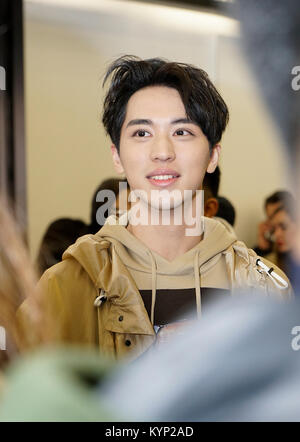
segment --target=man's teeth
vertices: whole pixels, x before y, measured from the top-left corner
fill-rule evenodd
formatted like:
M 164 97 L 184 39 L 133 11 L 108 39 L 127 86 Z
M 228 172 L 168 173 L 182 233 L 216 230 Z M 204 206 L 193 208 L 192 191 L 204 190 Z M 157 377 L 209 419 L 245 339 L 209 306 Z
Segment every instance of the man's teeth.
M 165 180 L 169 179 L 176 178 L 176 176 L 170 175 L 159 175 L 157 176 L 152 176 L 151 179 L 160 180 Z

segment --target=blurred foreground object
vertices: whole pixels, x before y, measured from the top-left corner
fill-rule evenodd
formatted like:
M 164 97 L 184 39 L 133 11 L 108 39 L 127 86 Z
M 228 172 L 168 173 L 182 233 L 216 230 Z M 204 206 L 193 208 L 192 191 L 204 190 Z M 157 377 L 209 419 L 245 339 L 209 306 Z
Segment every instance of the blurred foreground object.
M 112 379 L 105 389 L 106 401 L 119 415 L 128 416 L 133 420 L 144 421 L 296 421 L 300 421 L 300 319 L 300 302 L 279 305 L 270 299 L 252 296 L 222 300 L 212 306 L 204 318 L 181 337 L 177 338 L 156 352 L 151 351 L 130 367 Z M 299 326 L 298 336 L 295 327 Z M 102 401 L 103 388 L 100 392 Z
M 20 305 L 34 290 L 36 278 L 30 264 L 29 257 L 21 238 L 21 233 L 13 217 L 4 201 L 0 197 L 0 329 L 1 333 L 0 352 L 0 372 L 2 365 L 10 360 L 16 354 L 19 330 L 16 322 L 15 315 L 17 309 Z M 38 314 L 33 304 L 32 313 L 34 319 L 36 321 Z
M 112 364 L 106 360 L 100 358 L 98 352 L 74 347 L 63 347 L 61 348 L 41 350 L 37 353 L 29 354 L 21 359 L 17 360 L 7 372 L 7 385 L 0 401 L 0 421 L 101 421 L 120 420 L 105 403 L 100 404 L 96 389 L 94 387 L 96 383 L 101 381 L 105 374 L 112 369 Z
M 293 87 L 296 77 L 294 68 L 300 65 L 300 9 L 298 0 L 263 0 L 238 0 L 239 16 L 244 43 L 253 73 L 258 81 L 261 92 L 267 103 L 270 111 L 280 131 L 288 153 L 287 158 L 292 169 L 294 171 L 295 161 L 298 157 L 298 152 L 300 137 L 299 125 L 300 105 L 300 92 Z

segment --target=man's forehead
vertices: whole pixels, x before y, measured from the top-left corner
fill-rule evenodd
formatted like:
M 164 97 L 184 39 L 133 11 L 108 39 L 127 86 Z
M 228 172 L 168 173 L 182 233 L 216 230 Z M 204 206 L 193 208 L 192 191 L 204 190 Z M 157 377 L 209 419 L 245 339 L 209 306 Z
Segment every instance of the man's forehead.
M 140 124 L 141 125 L 169 124 L 174 125 L 179 123 L 182 124 L 197 124 L 188 117 L 180 95 L 176 89 L 165 86 L 156 85 L 146 87 L 139 90 L 132 95 L 128 101 L 123 125 L 123 129 L 132 126 Z

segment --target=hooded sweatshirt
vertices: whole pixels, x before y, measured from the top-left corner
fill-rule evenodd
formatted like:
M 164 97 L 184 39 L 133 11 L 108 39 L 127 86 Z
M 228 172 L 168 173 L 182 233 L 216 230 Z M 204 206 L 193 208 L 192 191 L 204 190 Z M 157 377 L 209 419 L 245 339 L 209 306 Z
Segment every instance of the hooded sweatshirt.
M 120 224 L 110 224 L 115 222 L 115 218 L 111 217 L 97 235 L 111 243 L 113 248 L 120 258 L 133 278 L 141 294 L 152 324 L 163 325 L 188 313 L 190 318 L 191 311 L 196 309 L 199 317 L 201 313 L 201 308 L 205 298 L 210 298 L 214 295 L 229 292 L 230 287 L 225 260 L 221 253 L 237 241 L 233 231 L 227 230 L 223 224 L 210 218 L 204 218 L 204 235 L 202 240 L 193 248 L 171 261 L 164 258 L 150 249 L 127 230 L 125 226 Z M 208 289 L 218 289 L 212 291 Z

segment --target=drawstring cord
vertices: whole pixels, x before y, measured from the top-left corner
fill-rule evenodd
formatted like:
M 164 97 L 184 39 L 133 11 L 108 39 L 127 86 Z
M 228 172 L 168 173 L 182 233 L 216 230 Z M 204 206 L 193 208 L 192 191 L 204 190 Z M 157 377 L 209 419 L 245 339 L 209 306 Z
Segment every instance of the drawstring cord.
M 153 326 L 154 324 L 154 314 L 156 298 L 156 291 L 157 275 L 157 271 L 156 262 L 152 254 L 149 249 L 149 254 L 151 259 L 152 275 L 152 292 L 151 311 L 151 322 Z
M 199 251 L 196 251 L 194 259 L 194 277 L 195 281 L 196 303 L 197 312 L 198 320 L 201 316 L 201 286 L 200 282 L 199 259 Z M 152 276 L 152 290 L 151 313 L 151 322 L 154 326 L 154 316 L 156 297 L 157 274 L 157 268 L 155 259 L 152 254 L 150 250 L 148 252 L 151 260 Z
M 194 272 L 195 284 L 196 300 L 196 304 L 198 320 L 201 316 L 201 293 L 200 280 L 199 261 L 199 251 L 196 251 L 194 259 Z

